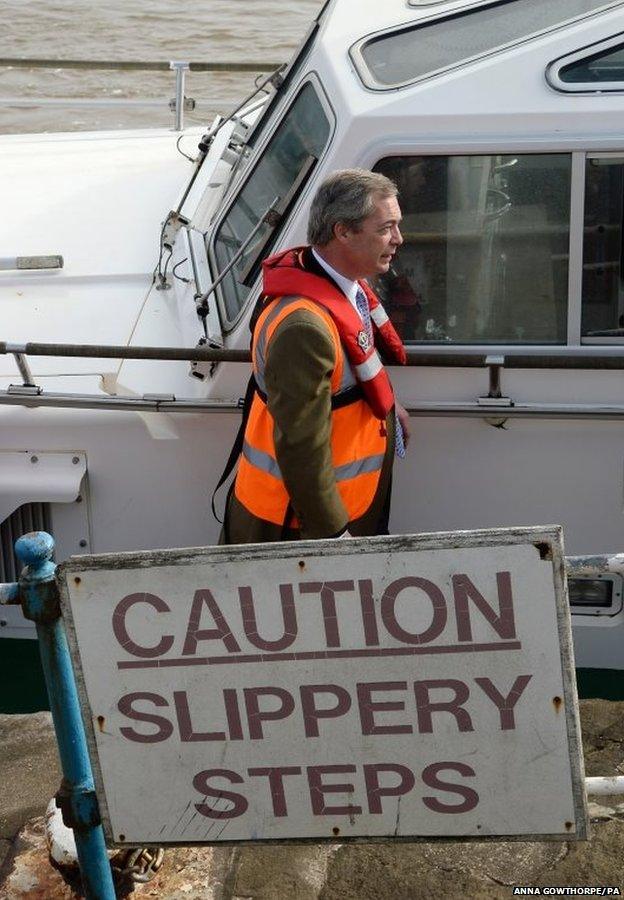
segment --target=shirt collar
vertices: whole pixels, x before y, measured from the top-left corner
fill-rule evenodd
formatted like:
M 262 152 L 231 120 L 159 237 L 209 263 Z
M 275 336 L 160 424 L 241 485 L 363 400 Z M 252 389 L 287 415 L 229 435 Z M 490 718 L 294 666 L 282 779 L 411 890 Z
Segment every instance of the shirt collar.
M 347 278 L 336 270 L 312 247 L 312 253 L 315 259 L 319 264 L 336 283 L 348 299 L 354 304 L 356 297 L 358 289 L 358 283 Z

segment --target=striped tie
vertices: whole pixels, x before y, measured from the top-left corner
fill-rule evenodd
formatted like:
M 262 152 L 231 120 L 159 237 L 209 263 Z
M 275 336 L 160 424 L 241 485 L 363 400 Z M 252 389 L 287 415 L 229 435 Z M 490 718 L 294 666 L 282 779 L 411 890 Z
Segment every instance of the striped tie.
M 356 307 L 368 336 L 370 346 L 373 346 L 373 332 L 368 300 L 363 290 L 359 286 L 356 295 Z M 399 458 L 404 459 L 406 453 L 403 432 L 398 416 L 395 411 L 395 448 L 396 454 Z

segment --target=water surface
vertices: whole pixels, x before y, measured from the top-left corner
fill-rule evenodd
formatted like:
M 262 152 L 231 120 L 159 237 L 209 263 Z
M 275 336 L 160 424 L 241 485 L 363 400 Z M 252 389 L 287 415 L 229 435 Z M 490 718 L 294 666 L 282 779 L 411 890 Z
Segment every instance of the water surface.
M 167 61 L 287 61 L 322 4 L 319 0 L 185 0 L 181 3 L 164 0 L 110 0 L 105 5 L 86 0 L 6 0 L 3 4 L 3 29 L 2 58 L 91 59 Z M 175 95 L 173 74 L 141 72 L 80 71 L 64 69 L 13 68 L 0 65 L 0 133 L 168 126 L 173 120 L 166 102 Z M 186 93 L 198 101 L 197 109 L 186 117 L 189 123 L 204 124 L 217 113 L 228 109 L 253 88 L 255 74 L 190 74 Z M 160 99 L 163 103 L 157 108 L 126 108 L 41 106 L 34 109 L 6 105 L 6 99 L 70 98 L 125 99 Z

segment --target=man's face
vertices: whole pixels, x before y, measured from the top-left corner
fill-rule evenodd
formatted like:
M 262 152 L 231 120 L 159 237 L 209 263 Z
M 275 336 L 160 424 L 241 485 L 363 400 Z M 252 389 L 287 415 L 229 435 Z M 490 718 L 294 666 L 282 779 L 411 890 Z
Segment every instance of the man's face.
M 355 231 L 345 226 L 337 226 L 336 231 L 341 259 L 340 271 L 354 279 L 369 277 L 386 273 L 390 267 L 394 254 L 403 241 L 399 226 L 401 219 L 401 211 L 396 197 L 378 198 L 376 200 L 374 211 L 360 224 L 360 230 Z

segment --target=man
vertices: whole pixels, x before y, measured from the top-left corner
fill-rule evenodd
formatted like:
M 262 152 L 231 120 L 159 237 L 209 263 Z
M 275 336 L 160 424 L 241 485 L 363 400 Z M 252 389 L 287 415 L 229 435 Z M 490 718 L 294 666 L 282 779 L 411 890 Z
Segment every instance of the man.
M 396 428 L 405 445 L 409 437 L 407 412 L 395 401 L 390 383 L 376 348 L 392 365 L 405 363 L 404 347 L 365 279 L 386 273 L 402 240 L 396 185 L 385 176 L 359 169 L 337 171 L 320 186 L 311 206 L 308 229 L 309 247 L 285 251 L 264 261 L 264 298 L 253 331 L 252 351 L 255 388 L 245 429 L 237 476 L 227 504 L 222 543 L 241 543 L 387 533 Z

